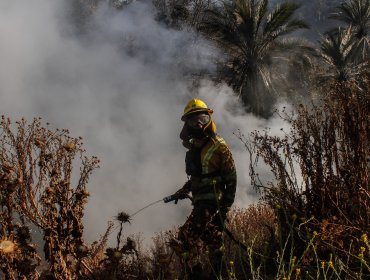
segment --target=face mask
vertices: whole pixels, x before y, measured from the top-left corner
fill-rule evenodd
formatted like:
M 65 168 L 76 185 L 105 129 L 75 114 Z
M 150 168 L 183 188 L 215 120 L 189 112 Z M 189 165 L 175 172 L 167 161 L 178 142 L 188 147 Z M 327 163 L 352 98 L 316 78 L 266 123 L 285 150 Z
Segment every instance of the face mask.
M 203 129 L 201 128 L 199 129 L 193 128 L 189 126 L 189 134 L 190 138 L 201 139 L 205 137 L 205 134 Z
M 202 129 L 205 125 L 209 123 L 210 119 L 210 116 L 207 114 L 201 113 L 203 114 L 198 114 L 188 118 L 186 121 L 186 122 L 190 128 L 197 129 Z
M 180 139 L 185 143 L 189 142 L 189 140 L 193 138 L 197 139 L 201 139 L 205 136 L 204 132 L 202 128 L 198 129 L 197 129 L 190 127 L 186 122 L 180 134 Z

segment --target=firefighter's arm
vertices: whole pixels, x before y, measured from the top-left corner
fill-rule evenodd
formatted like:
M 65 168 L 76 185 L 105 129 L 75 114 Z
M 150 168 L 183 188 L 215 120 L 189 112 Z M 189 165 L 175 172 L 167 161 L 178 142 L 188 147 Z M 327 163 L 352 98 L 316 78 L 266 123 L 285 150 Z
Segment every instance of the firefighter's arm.
M 190 193 L 191 189 L 191 182 L 189 179 L 183 186 L 182 188 L 177 191 L 174 195 L 179 197 L 179 199 L 182 199 L 186 198 L 189 193 Z
M 221 150 L 220 148 L 221 156 L 221 174 L 225 187 L 224 195 L 223 196 L 221 201 L 221 205 L 224 207 L 229 208 L 233 204 L 235 197 L 237 182 L 237 177 L 235 165 L 230 149 L 225 145 L 222 145 Z
M 189 179 L 184 185 L 184 186 L 175 193 L 174 194 L 164 198 L 165 199 L 163 199 L 165 203 L 172 202 L 170 201 L 175 201 L 175 204 L 177 204 L 177 201 L 182 199 L 189 198 L 189 193 L 191 190 L 191 182 Z

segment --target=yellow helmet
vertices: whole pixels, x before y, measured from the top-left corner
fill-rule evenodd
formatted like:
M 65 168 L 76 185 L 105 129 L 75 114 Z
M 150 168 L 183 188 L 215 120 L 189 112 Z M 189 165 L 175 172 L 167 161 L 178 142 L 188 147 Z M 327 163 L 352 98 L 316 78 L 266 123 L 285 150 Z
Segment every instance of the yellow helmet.
M 183 115 L 181 118 L 182 121 L 184 121 L 186 117 L 194 113 L 199 112 L 207 112 L 208 114 L 212 114 L 213 112 L 213 110 L 207 107 L 206 103 L 199 99 L 193 99 L 189 101 L 186 106 L 185 106 Z

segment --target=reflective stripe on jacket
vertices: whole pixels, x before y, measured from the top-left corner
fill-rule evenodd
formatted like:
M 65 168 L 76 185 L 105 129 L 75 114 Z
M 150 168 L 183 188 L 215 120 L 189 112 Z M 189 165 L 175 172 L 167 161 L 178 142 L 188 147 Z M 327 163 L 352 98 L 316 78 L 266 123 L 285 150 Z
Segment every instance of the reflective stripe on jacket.
M 237 180 L 235 165 L 231 152 L 226 143 L 221 137 L 217 136 L 214 138 L 210 138 L 207 144 L 201 149 L 202 176 L 200 177 L 191 176 L 192 188 L 192 193 L 194 202 L 204 201 L 208 201 L 208 203 L 222 203 L 230 207 L 234 200 Z

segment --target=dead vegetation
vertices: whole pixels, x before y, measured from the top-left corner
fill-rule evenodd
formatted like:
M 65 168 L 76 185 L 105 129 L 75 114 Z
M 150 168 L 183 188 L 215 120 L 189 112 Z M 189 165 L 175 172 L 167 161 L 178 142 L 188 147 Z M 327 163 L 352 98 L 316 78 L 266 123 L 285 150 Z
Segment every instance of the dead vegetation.
M 320 103 L 299 107 L 292 113 L 284 111 L 279 114 L 291 125 L 283 137 L 275 137 L 263 132 L 255 132 L 249 140 L 240 135 L 252 157 L 250 171 L 253 185 L 261 192 L 264 202 L 244 209 L 234 209 L 229 213 L 227 229 L 233 234 L 225 233 L 223 248 L 229 279 L 309 279 L 307 277 L 322 279 L 366 279 L 370 274 L 369 237 L 370 207 L 370 144 L 370 86 L 368 77 L 364 77 L 361 87 L 355 83 L 333 83 Z M 89 244 L 84 241 L 82 220 L 88 196 L 87 185 L 92 171 L 98 167 L 99 161 L 96 157 L 86 157 L 81 138 L 70 137 L 68 130 L 51 130 L 48 125 L 42 126 L 40 118 L 28 123 L 24 119 L 14 123 L 2 116 L 0 127 L 0 261 L 1 278 L 11 279 L 185 279 L 181 261 L 168 244 L 175 234 L 177 229 L 159 234 L 153 239 L 153 245 L 149 251 L 141 248 L 141 238 L 124 236 L 124 224 L 130 222 L 132 217 L 123 212 L 117 214 L 116 219 L 119 228 L 116 247 L 107 246 L 108 237 L 112 232 L 114 225 L 110 222 L 106 232 L 99 241 Z M 188 262 L 198 262 L 205 268 L 210 268 L 205 245 L 201 243 L 194 248 L 197 254 L 190 252 L 181 256 Z M 255 170 L 260 159 L 271 167 L 275 180 L 264 185 Z
M 273 211 L 267 204 L 259 204 L 257 205 L 251 205 L 245 209 L 233 209 L 229 212 L 228 219 L 228 229 L 235 238 L 241 241 L 243 245 L 254 251 L 261 253 L 260 256 L 253 256 L 256 262 L 262 262 L 262 259 L 267 260 L 262 252 L 269 252 L 271 248 L 269 246 L 271 240 L 275 240 L 277 228 Z M 169 245 L 171 241 L 177 234 L 177 228 L 157 234 L 153 239 L 153 245 L 147 255 L 146 269 L 147 273 L 146 277 L 150 279 L 187 279 L 184 273 L 183 263 L 174 252 Z M 251 265 L 248 253 L 232 240 L 229 235 L 225 234 L 223 248 L 225 255 L 225 262 L 230 270 L 232 269 L 234 274 L 233 279 L 247 279 L 245 275 L 251 275 Z M 193 251 L 186 252 L 181 256 L 186 261 L 193 264 L 198 263 L 206 270 L 210 270 L 210 264 L 208 256 L 208 248 L 203 242 L 199 241 L 193 249 Z
M 370 191 L 369 187 L 370 177 L 370 112 L 369 77 L 363 76 L 362 88 L 354 82 L 334 83 L 325 88 L 330 90 L 325 94 L 321 103 L 307 107 L 301 105 L 294 115 L 284 111 L 281 115 L 291 126 L 290 131 L 286 131 L 284 137 L 274 137 L 262 132 L 255 132 L 251 142 L 244 141 L 248 150 L 257 157 L 252 160 L 250 172 L 255 187 L 262 192 L 264 199 L 275 211 L 279 226 L 279 242 L 287 248 L 284 258 L 288 260 L 294 255 L 302 255 L 302 263 L 308 266 L 320 260 L 328 260 L 335 256 L 346 263 L 346 277 L 355 277 L 360 273 L 364 273 L 364 267 L 359 253 L 365 245 L 360 237 L 370 233 Z M 271 168 L 276 180 L 267 184 L 262 184 L 255 169 L 260 158 Z M 369 256 L 367 255 L 366 272 L 369 276 Z M 314 240 L 315 247 L 307 246 Z
M 91 172 L 98 167 L 99 162 L 96 157 L 87 158 L 84 154 L 81 138 L 74 138 L 70 136 L 68 130 L 50 130 L 47 126 L 43 128 L 39 118 L 28 124 L 24 118 L 14 124 L 3 116 L 0 125 L 0 191 L 1 198 L 0 203 L 1 239 L 14 243 L 12 250 L 0 250 L 1 268 L 7 279 L 37 279 L 49 274 L 53 275 L 54 279 L 71 279 L 82 271 L 81 261 L 86 251 L 86 246 L 83 239 L 83 228 L 82 220 L 84 207 L 89 195 L 86 188 Z M 44 245 L 42 257 L 32 240 L 31 230 L 41 233 Z M 72 178 L 74 162 L 77 156 L 80 161 L 80 170 L 76 178 Z M 36 269 L 44 259 L 48 264 L 46 270 L 41 272 Z

